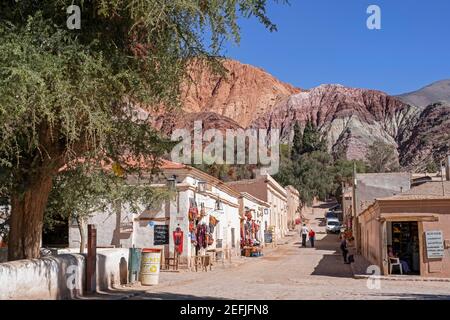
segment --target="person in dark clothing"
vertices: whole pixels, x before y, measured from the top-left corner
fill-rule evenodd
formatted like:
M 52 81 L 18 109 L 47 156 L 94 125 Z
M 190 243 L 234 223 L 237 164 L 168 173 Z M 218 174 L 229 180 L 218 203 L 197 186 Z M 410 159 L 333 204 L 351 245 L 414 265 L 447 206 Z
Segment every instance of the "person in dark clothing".
M 344 260 L 345 265 L 346 264 L 350 264 L 349 263 L 347 259 L 348 251 L 347 244 L 347 240 L 344 238 L 341 242 L 340 248 L 342 252 Z

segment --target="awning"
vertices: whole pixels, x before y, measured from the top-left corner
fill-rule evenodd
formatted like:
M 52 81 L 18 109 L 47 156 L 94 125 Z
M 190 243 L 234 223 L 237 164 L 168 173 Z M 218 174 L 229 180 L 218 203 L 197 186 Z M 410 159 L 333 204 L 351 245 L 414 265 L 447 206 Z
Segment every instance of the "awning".
M 400 215 L 396 214 L 382 214 L 378 220 L 382 222 L 387 221 L 405 222 L 412 221 L 434 222 L 435 222 L 439 221 L 439 217 L 436 215 L 410 215 L 404 214 Z

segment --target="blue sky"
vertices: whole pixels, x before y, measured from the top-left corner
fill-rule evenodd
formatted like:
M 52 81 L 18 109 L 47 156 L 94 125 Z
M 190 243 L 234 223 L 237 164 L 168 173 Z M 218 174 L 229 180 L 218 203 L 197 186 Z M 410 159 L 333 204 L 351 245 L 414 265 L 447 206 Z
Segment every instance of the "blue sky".
M 227 44 L 223 53 L 228 57 L 263 68 L 281 80 L 306 89 L 325 83 L 339 83 L 347 86 L 378 89 L 394 95 L 416 90 L 435 81 L 450 78 L 450 0 L 290 0 L 290 6 L 269 3 L 268 13 L 272 20 L 278 27 L 278 32 L 270 33 L 254 19 L 241 19 L 242 36 L 240 45 Z M 369 16 L 366 11 L 370 4 L 375 4 L 381 7 L 381 30 L 369 30 L 366 26 L 366 21 Z

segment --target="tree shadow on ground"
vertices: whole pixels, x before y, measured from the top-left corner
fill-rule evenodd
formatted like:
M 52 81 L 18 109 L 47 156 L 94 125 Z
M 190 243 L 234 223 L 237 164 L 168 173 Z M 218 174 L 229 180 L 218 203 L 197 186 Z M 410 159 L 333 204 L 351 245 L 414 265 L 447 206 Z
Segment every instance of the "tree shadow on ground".
M 213 297 L 207 296 L 199 296 L 187 294 L 183 294 L 164 292 L 147 292 L 144 294 L 142 294 L 133 298 L 133 299 L 142 300 L 224 300 L 224 298 Z
M 318 205 L 314 205 L 313 208 L 327 209 L 335 206 L 339 204 L 338 203 L 334 201 L 330 201 L 328 202 L 322 203 Z
M 349 264 L 344 264 L 343 258 L 341 252 L 339 248 L 340 243 L 337 236 L 329 234 L 320 240 L 316 240 L 315 245 L 315 250 L 329 251 L 329 253 L 325 253 L 322 258 L 314 269 L 311 275 L 325 276 L 347 278 L 353 278 L 353 273 Z

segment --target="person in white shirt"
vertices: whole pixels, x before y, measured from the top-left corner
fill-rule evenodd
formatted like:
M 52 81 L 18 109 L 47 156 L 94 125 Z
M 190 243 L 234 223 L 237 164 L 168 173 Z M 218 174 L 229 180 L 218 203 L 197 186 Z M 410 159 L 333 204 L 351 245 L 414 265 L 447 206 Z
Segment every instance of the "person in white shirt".
M 302 242 L 302 247 L 306 247 L 306 243 L 308 232 L 309 234 L 309 230 L 306 225 L 307 224 L 303 224 L 303 226 L 301 230 Z

